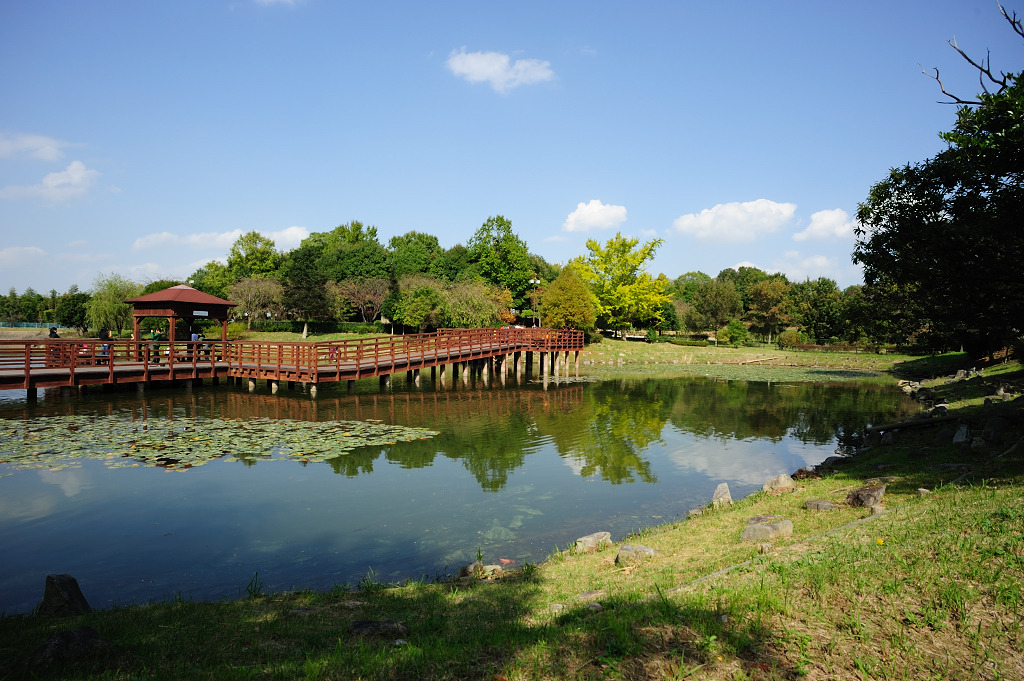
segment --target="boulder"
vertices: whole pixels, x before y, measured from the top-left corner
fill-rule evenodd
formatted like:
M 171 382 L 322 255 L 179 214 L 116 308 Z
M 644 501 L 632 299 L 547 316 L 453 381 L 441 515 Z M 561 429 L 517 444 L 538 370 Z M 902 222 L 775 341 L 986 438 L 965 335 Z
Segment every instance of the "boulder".
M 654 557 L 657 552 L 652 548 L 642 545 L 637 545 L 623 544 L 620 548 L 616 556 L 615 561 L 616 565 L 634 564 Z
M 611 536 L 610 532 L 604 531 L 600 531 L 577 539 L 574 546 L 574 550 L 579 553 L 592 552 L 597 550 L 611 543 Z
M 748 524 L 744 529 L 741 536 L 742 541 L 760 544 L 766 543 L 778 538 L 791 536 L 793 532 L 793 525 L 791 521 L 784 519 L 768 524 Z
M 822 511 L 836 510 L 842 507 L 824 499 L 816 499 L 814 500 L 810 500 L 805 503 L 805 508 L 809 510 Z
M 731 506 L 733 502 L 728 484 L 723 482 L 717 486 L 712 498 L 712 506 L 717 508 L 723 506 Z
M 779 495 L 795 491 L 796 485 L 792 478 L 787 474 L 783 473 L 767 481 L 762 487 L 763 491 L 773 495 Z
M 31 653 L 30 664 L 33 669 L 40 672 L 55 666 L 61 666 L 93 657 L 106 652 L 113 648 L 112 644 L 104 641 L 96 631 L 90 627 L 81 627 L 74 629 L 60 632 L 49 637 Z
M 478 560 L 471 563 L 460 568 L 459 575 L 460 578 L 475 576 L 481 573 L 484 567 L 481 561 Z
M 969 443 L 971 439 L 971 432 L 969 426 L 966 424 L 961 424 L 958 428 L 952 440 L 953 444 Z
M 856 507 L 871 507 L 880 504 L 886 488 L 885 484 L 877 484 L 875 485 L 869 485 L 852 491 L 847 495 L 846 502 L 848 505 Z
M 37 608 L 37 614 L 45 616 L 63 617 L 89 613 L 91 609 L 74 577 L 68 574 L 53 574 L 45 576 L 44 597 Z

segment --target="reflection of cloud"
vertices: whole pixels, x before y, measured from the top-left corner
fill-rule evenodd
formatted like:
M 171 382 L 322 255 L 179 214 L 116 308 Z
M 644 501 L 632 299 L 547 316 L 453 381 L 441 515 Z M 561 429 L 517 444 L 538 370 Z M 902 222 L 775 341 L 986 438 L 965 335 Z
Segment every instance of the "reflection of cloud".
M 38 471 L 41 481 L 45 483 L 58 486 L 68 498 L 73 497 L 80 493 L 83 489 L 89 486 L 84 474 L 81 470 L 64 469 L 59 471 L 42 470 Z
M 832 453 L 815 445 L 807 445 L 786 437 L 777 443 L 764 440 L 743 441 L 735 440 L 708 440 L 696 439 L 691 435 L 676 435 L 682 441 L 672 448 L 666 448 L 665 456 L 679 468 L 693 470 L 703 473 L 711 479 L 752 486 L 759 488 L 769 479 L 783 473 L 793 473 L 797 468 L 816 465 Z
M 0 495 L 0 521 L 15 521 L 38 520 L 51 514 L 56 506 L 53 500 L 43 495 L 22 496 L 12 497 L 10 494 Z

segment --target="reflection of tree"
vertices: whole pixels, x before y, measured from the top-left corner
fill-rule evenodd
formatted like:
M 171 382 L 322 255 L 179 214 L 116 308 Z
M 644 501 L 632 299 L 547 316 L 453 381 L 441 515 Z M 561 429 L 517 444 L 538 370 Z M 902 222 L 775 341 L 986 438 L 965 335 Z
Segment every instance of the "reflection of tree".
M 776 441 L 785 436 L 794 437 L 802 442 L 823 445 L 838 437 L 841 444 L 853 444 L 857 433 L 862 432 L 865 424 L 877 419 L 890 420 L 906 416 L 913 409 L 902 402 L 899 392 L 855 384 L 775 384 L 741 381 L 696 380 L 675 382 L 677 395 L 672 409 L 671 423 L 682 430 L 707 437 L 746 439 L 761 438 Z
M 661 432 L 665 422 L 664 401 L 660 390 L 650 381 L 623 381 L 619 383 L 603 383 L 592 386 L 581 406 L 573 411 L 537 418 L 540 431 L 551 433 L 560 455 L 580 465 L 580 474 L 586 478 L 598 474 L 601 478 L 614 484 L 634 481 L 638 477 L 641 481 L 655 483 L 657 479 L 643 453 L 653 442 L 660 441 Z

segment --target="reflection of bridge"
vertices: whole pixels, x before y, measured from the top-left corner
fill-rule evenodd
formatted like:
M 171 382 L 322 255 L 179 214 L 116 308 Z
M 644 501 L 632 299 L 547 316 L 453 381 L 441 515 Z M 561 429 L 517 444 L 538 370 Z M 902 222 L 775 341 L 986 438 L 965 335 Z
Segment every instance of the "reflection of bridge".
M 459 375 L 465 380 L 474 373 L 484 376 L 531 373 L 534 355 L 538 355 L 542 375 L 568 373 L 569 353 L 573 353 L 576 370 L 583 343 L 582 331 L 541 329 L 492 328 L 441 330 L 435 333 L 320 342 L 204 341 L 199 342 L 66 340 L 0 341 L 0 389 L 25 389 L 32 400 L 36 388 L 136 383 L 140 387 L 154 381 L 188 381 L 223 378 L 248 381 L 251 391 L 257 380 L 267 380 L 275 392 L 280 381 L 307 385 L 314 394 L 319 383 L 347 381 L 349 385 L 362 378 L 379 377 L 383 385 L 394 373 L 406 372 L 408 380 L 418 383 L 420 370 L 429 369 L 443 384 Z

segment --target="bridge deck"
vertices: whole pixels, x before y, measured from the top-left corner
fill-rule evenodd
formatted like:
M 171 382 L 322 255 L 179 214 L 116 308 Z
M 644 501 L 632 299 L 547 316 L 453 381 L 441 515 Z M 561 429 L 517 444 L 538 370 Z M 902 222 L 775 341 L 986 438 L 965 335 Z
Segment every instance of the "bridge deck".
M 572 330 L 502 328 L 443 330 L 434 333 L 311 343 L 246 341 L 217 342 L 117 341 L 101 342 L 95 339 L 67 340 L 0 341 L 0 389 L 20 389 L 227 377 L 318 383 L 353 380 L 527 352 L 553 353 L 578 352 L 583 347 L 583 333 Z

